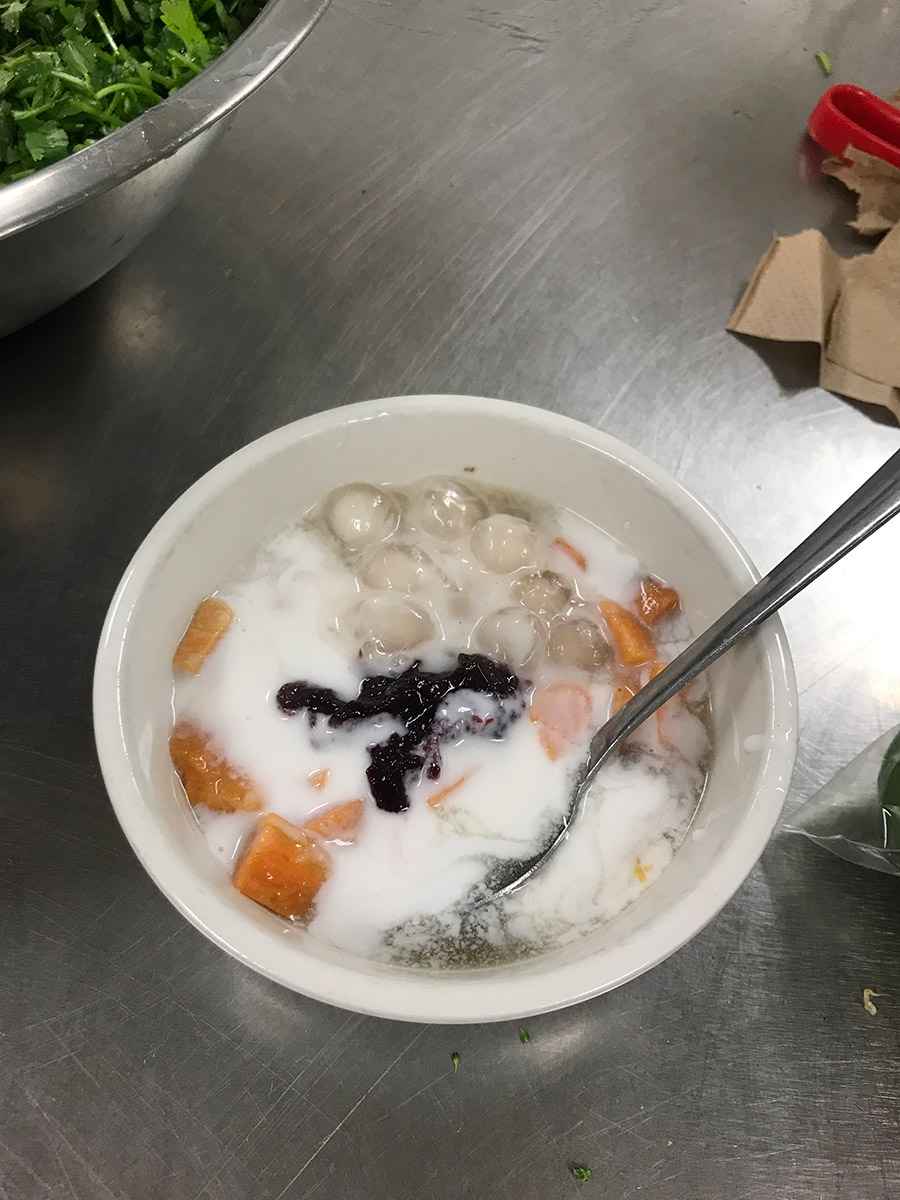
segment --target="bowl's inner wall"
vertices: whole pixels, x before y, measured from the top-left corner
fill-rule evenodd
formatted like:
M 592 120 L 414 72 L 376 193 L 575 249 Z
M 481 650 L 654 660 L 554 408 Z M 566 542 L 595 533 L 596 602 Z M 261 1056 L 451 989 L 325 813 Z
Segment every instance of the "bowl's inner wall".
M 223 487 L 224 473 L 198 485 L 209 493 L 202 508 L 172 542 L 162 541 L 160 555 L 131 613 L 122 650 L 119 674 L 122 730 L 142 808 L 139 853 L 151 869 L 156 854 L 177 848 L 177 863 L 166 866 L 168 891 L 191 890 L 195 918 L 214 925 L 224 899 L 234 917 L 225 937 L 255 961 L 286 954 L 285 927 L 280 920 L 236 893 L 220 864 L 212 859 L 174 778 L 166 746 L 172 719 L 171 654 L 198 601 L 218 588 L 262 539 L 294 519 L 331 488 L 351 480 L 404 483 L 428 474 L 462 475 L 464 467 L 475 467 L 471 478 L 527 491 L 595 521 L 657 573 L 679 589 L 691 628 L 696 634 L 739 596 L 750 580 L 738 562 L 726 569 L 706 539 L 714 532 L 692 501 L 680 493 L 667 497 L 653 481 L 609 452 L 535 425 L 518 424 L 493 413 L 477 416 L 477 436 L 449 405 L 444 413 L 423 405 L 419 412 L 361 419 L 340 427 L 303 429 L 273 454 L 245 450 L 243 470 Z M 773 705 L 760 649 L 752 642 L 733 650 L 712 672 L 715 754 L 707 789 L 691 830 L 673 863 L 635 905 L 587 938 L 540 958 L 490 971 L 507 975 L 559 966 L 620 945 L 688 894 L 730 840 L 755 799 L 772 733 Z M 294 930 L 308 955 L 351 967 L 356 960 Z M 399 968 L 367 964 L 367 974 L 396 973 Z M 171 528 L 177 519 L 177 508 L 166 520 Z

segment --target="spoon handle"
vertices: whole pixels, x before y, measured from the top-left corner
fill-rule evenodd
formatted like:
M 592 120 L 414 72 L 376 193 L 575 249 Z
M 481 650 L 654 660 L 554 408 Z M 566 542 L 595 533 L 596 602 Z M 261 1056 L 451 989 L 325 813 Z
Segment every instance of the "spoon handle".
M 900 511 L 900 454 L 899 450 L 825 521 L 651 681 L 594 735 L 584 778 L 586 783 L 609 751 L 694 678 L 706 669 L 736 642 L 757 627 L 808 584 Z

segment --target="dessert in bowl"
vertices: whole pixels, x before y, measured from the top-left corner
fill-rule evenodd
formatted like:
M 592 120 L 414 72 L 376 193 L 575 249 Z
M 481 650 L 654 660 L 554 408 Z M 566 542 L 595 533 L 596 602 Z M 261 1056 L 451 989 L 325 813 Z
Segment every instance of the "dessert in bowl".
M 110 609 L 98 657 L 94 699 L 98 746 L 109 793 L 132 845 L 159 886 L 202 931 L 257 970 L 307 995 L 358 1010 L 412 1020 L 485 1021 L 559 1007 L 612 988 L 660 961 L 698 931 L 731 896 L 759 856 L 780 814 L 794 751 L 794 685 L 782 629 L 773 621 L 646 725 L 598 778 L 584 817 L 554 859 L 525 886 L 500 902 L 488 899 L 491 871 L 535 853 L 557 822 L 593 729 L 754 581 L 753 569 L 734 540 L 697 500 L 640 454 L 585 426 L 538 409 L 475 397 L 406 397 L 335 409 L 276 431 L 222 462 L 174 504 L 142 544 Z

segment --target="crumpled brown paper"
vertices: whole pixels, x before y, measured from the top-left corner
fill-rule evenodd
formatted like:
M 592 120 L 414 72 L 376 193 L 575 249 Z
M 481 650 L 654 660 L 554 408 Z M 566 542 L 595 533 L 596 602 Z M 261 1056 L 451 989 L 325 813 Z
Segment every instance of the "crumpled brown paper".
M 727 325 L 729 331 L 755 337 L 787 342 L 814 342 L 821 347 L 819 385 L 825 388 L 860 401 L 886 406 L 900 422 L 900 224 L 889 233 L 872 253 L 842 260 L 819 231 L 810 229 L 792 237 L 776 237 L 761 261 Z
M 824 174 L 834 177 L 858 195 L 856 219 L 849 222 L 850 227 L 865 235 L 879 235 L 894 227 L 900 220 L 900 169 L 872 155 L 857 149 L 851 145 L 845 151 L 844 159 L 830 156 L 823 161 L 821 169 Z M 886 102 L 900 109 L 900 89 L 886 98 Z
M 869 236 L 879 235 L 894 227 L 900 220 L 900 170 L 887 162 L 850 146 L 845 153 L 848 162 L 838 158 L 828 157 L 822 164 L 821 170 L 825 174 L 836 178 L 848 188 L 858 194 L 856 218 L 847 223 L 859 233 Z

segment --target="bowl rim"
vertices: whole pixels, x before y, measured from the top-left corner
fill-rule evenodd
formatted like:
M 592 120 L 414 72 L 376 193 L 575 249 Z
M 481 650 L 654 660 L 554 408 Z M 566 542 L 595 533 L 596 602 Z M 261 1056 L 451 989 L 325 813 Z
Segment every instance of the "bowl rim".
M 364 1014 L 418 1022 L 461 1023 L 509 1020 L 567 1007 L 617 987 L 663 961 L 702 930 L 734 895 L 759 859 L 779 819 L 791 777 L 797 741 L 797 684 L 781 619 L 773 617 L 755 634 L 772 702 L 772 736 L 765 777 L 729 843 L 690 892 L 626 942 L 571 963 L 540 971 L 540 959 L 530 960 L 526 978 L 491 978 L 491 969 L 439 974 L 405 969 L 374 975 L 305 954 L 299 945 L 289 954 L 262 953 L 228 928 L 239 924 L 234 906 L 184 870 L 145 803 L 131 765 L 121 727 L 120 665 L 133 608 L 156 564 L 189 524 L 193 515 L 236 478 L 255 469 L 284 448 L 333 429 L 386 416 L 458 413 L 476 419 L 485 412 L 587 444 L 643 474 L 704 536 L 737 583 L 749 587 L 760 578 L 753 563 L 727 527 L 689 489 L 638 450 L 573 418 L 531 405 L 480 397 L 445 395 L 387 397 L 325 410 L 281 427 L 249 443 L 219 462 L 176 499 L 142 541 L 119 583 L 104 622 L 95 662 L 93 709 L 96 742 L 102 773 L 114 811 L 138 859 L 167 898 L 209 939 L 259 973 L 305 996 Z M 611 966 L 609 977 L 597 984 L 586 968 L 592 957 L 601 957 Z
M 164 158 L 229 114 L 279 68 L 312 30 L 331 0 L 270 0 L 239 38 L 192 80 L 120 128 L 84 148 L 17 181 L 0 186 L 0 241 L 119 185 Z

